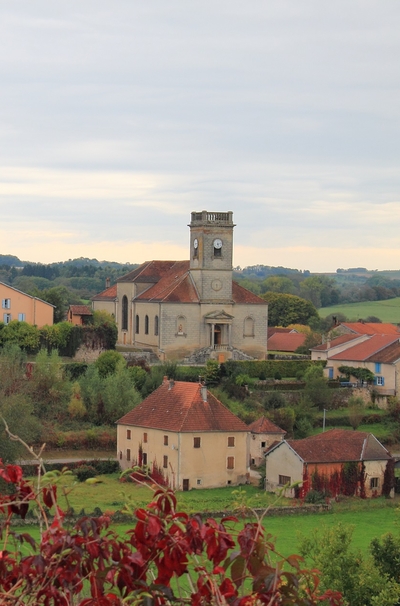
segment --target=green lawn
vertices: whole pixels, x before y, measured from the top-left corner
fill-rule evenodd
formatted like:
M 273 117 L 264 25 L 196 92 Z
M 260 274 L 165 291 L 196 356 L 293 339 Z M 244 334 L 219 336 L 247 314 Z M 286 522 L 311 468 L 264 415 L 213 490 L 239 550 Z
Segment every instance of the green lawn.
M 330 314 L 342 313 L 348 318 L 352 320 L 356 320 L 370 316 L 377 316 L 382 322 L 395 323 L 400 323 L 400 297 L 382 301 L 374 301 L 348 304 L 344 304 L 327 307 L 322 308 L 318 310 L 320 316 L 324 318 Z

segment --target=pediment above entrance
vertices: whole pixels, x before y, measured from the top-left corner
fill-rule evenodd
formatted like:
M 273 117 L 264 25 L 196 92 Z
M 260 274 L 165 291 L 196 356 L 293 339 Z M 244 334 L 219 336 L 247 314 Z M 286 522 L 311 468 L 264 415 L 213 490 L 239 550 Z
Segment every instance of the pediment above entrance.
M 231 323 L 234 318 L 234 317 L 223 310 L 219 310 L 219 311 L 210 312 L 210 313 L 204 316 L 205 322 L 208 323 L 212 324 L 217 323 Z

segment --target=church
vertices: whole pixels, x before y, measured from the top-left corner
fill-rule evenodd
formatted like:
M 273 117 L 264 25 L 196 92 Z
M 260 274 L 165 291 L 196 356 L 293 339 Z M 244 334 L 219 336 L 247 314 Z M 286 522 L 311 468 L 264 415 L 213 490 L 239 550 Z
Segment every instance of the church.
M 118 279 L 117 283 L 96 296 L 92 300 L 93 310 L 104 310 L 114 315 L 118 328 L 118 346 L 153 351 L 161 361 L 168 360 L 202 362 L 210 358 L 217 359 L 220 363 L 230 359 L 264 359 L 267 351 L 267 302 L 233 281 L 233 212 L 191 212 L 190 233 L 190 259 L 186 261 L 149 261 Z

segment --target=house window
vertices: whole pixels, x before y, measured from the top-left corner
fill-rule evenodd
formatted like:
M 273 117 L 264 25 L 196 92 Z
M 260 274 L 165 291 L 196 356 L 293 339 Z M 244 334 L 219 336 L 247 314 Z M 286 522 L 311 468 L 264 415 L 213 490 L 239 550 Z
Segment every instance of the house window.
M 8 313 L 4 313 L 3 316 L 3 320 L 4 324 L 6 324 L 10 323 L 12 318 L 11 316 L 12 315 Z
M 148 435 L 147 433 L 143 433 L 143 442 L 146 443 L 147 443 L 148 439 Z
M 383 386 L 384 384 L 384 377 L 382 376 L 376 376 L 375 379 L 375 384 L 378 386 Z
M 377 489 L 379 486 L 379 478 L 377 477 L 373 477 L 371 478 L 370 479 L 370 489 Z
M 147 314 L 145 317 L 145 333 L 146 335 L 149 334 L 149 318 Z
M 135 330 L 136 334 L 139 334 L 140 324 L 139 319 L 139 315 L 136 315 L 135 322 Z
M 168 443 L 168 435 L 164 435 L 164 445 L 166 445 L 167 447 Z
M 5 309 L 10 309 L 11 307 L 11 300 L 8 298 L 2 300 L 2 308 Z
M 375 365 L 375 373 L 380 373 L 381 371 L 381 363 L 376 362 Z
M 122 299 L 122 330 L 127 330 L 128 328 L 128 301 L 127 296 L 124 295 Z
M 266 447 L 266 442 L 264 441 L 262 442 L 261 443 L 261 447 L 264 448 Z
M 127 429 L 127 436 L 126 436 L 128 440 L 131 440 L 131 430 L 129 429 Z
M 159 318 L 157 314 L 154 319 L 154 335 L 157 336 L 158 336 L 159 332 Z
M 233 456 L 229 456 L 228 458 L 227 456 L 227 469 L 229 470 L 233 470 L 234 468 L 234 458 Z
M 194 448 L 200 448 L 201 446 L 201 438 L 199 437 L 194 437 L 194 441 L 193 444 Z
M 168 456 L 164 455 L 163 458 L 163 468 L 168 468 Z
M 254 322 L 253 318 L 249 317 L 247 317 L 244 321 L 244 336 L 248 336 L 253 337 L 254 335 Z
M 18 316 L 18 321 L 25 321 L 26 319 L 26 314 L 24 313 L 19 313 Z
M 291 483 L 291 477 L 283 475 L 279 475 L 279 485 L 284 486 L 288 484 L 290 485 Z
M 201 485 L 202 484 L 202 480 L 201 479 L 197 479 L 196 483 L 197 485 Z
M 123 455 L 122 450 L 120 450 L 119 455 L 119 459 L 122 460 Z
M 229 436 L 228 439 L 228 447 L 234 447 L 235 445 L 235 437 L 233 436 Z
M 142 453 L 142 461 L 143 465 L 147 465 L 147 453 Z
M 131 459 L 131 450 L 129 449 L 127 449 L 126 454 L 127 461 L 130 461 Z

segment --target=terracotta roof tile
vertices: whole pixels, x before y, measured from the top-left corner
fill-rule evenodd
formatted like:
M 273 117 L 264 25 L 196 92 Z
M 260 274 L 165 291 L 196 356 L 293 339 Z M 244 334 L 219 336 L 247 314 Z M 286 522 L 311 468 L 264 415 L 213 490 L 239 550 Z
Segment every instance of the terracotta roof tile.
M 400 359 L 400 343 L 397 339 L 395 342 L 369 357 L 366 361 L 369 362 L 373 362 L 386 363 L 390 364 Z
M 135 269 L 116 280 L 119 282 L 133 282 L 156 283 L 167 273 L 176 262 L 177 261 L 158 261 L 156 260 L 145 262 Z
M 286 431 L 282 429 L 267 418 L 263 416 L 255 421 L 248 425 L 248 429 L 253 433 L 258 433 L 262 434 L 267 433 L 271 433 L 286 434 Z
M 103 300 L 111 300 L 113 301 L 117 296 L 117 286 L 116 284 L 96 295 L 91 299 L 92 301 Z
M 351 341 L 360 337 L 360 335 L 348 334 L 344 334 L 340 336 L 333 339 L 332 340 L 312 348 L 313 351 L 324 351 L 346 343 Z
M 246 304 L 267 305 L 267 302 L 263 299 L 241 286 L 236 282 L 232 282 L 232 297 L 234 302 L 240 304 Z
M 201 393 L 201 385 L 197 383 L 175 381 L 171 388 L 170 381 L 164 381 L 162 385 L 145 399 L 142 403 L 138 405 L 119 420 L 118 424 L 160 429 L 167 431 L 184 432 L 209 431 L 249 431 L 247 426 L 221 403 L 217 398 L 207 391 L 207 402 L 203 401 Z
M 334 429 L 321 434 L 300 440 L 288 440 L 287 443 L 306 463 L 318 463 L 341 462 L 369 460 L 387 460 L 391 458 L 390 454 L 378 440 L 370 433 L 347 430 Z
M 156 301 L 164 301 L 186 303 L 199 302 L 198 294 L 189 274 L 189 261 L 178 261 L 160 278 L 158 282 L 142 293 L 137 298 L 137 300 Z
M 329 358 L 331 360 L 356 361 L 365 361 L 372 356 L 379 356 L 379 352 L 380 352 L 389 345 L 399 341 L 400 335 L 381 335 L 375 334 L 361 343 L 349 348 L 344 351 L 334 355 Z
M 371 335 L 376 334 L 386 335 L 395 334 L 399 334 L 399 330 L 397 326 L 389 323 L 366 323 L 362 322 L 348 323 L 343 322 L 339 325 L 359 334 L 367 334 Z
M 73 315 L 81 315 L 79 316 L 86 315 L 92 315 L 93 313 L 90 307 L 89 307 L 85 305 L 70 305 L 69 307 L 69 311 L 71 311 Z
M 301 333 L 276 333 L 271 337 L 267 339 L 267 345 L 268 351 L 278 351 L 293 352 L 299 347 L 304 344 L 305 338 L 306 340 L 306 335 Z

